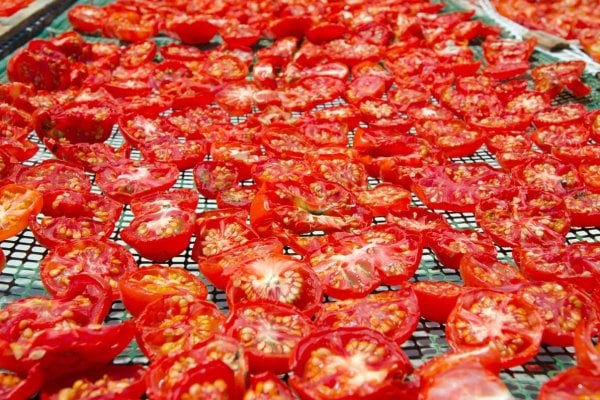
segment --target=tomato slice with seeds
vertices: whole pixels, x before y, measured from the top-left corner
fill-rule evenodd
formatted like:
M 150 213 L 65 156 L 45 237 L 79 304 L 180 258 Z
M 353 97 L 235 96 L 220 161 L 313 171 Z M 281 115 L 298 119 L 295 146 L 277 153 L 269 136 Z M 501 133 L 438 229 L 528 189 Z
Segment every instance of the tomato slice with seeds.
M 126 143 L 117 149 L 105 143 L 84 143 L 72 144 L 45 140 L 44 144 L 60 158 L 72 163 L 80 166 L 88 172 L 95 172 L 106 165 L 128 158 L 131 150 L 130 146 Z
M 268 371 L 277 374 L 283 374 L 289 372 L 291 355 L 298 342 L 313 331 L 313 325 L 309 318 L 293 307 L 277 303 L 262 301 L 245 302 L 236 306 L 226 322 L 226 333 L 239 341 L 248 357 L 250 372 L 257 373 Z
M 419 236 L 422 240 L 422 242 L 426 244 L 430 233 L 439 229 L 445 229 L 450 227 L 443 215 L 432 212 L 424 208 L 414 207 L 409 207 L 408 210 L 397 209 L 391 208 L 386 218 L 389 223 L 393 223 L 399 225 L 409 233 Z
M 250 378 L 250 383 L 244 395 L 243 400 L 269 400 L 273 399 L 282 400 L 293 400 L 294 396 L 288 386 L 274 374 L 270 372 L 266 372 L 256 375 L 252 375 Z
M 537 129 L 532 133 L 531 138 L 536 145 L 546 152 L 550 152 L 552 148 L 564 146 L 573 147 L 578 147 L 587 143 L 590 137 L 590 130 L 585 125 L 573 123 L 575 124 L 563 125 L 550 125 L 541 127 Z
M 446 323 L 448 317 L 454 308 L 460 295 L 466 292 L 468 289 L 453 282 L 422 281 L 412 283 L 413 288 L 418 300 L 421 315 L 426 319 L 440 323 Z
M 368 188 L 368 177 L 366 169 L 362 163 L 349 157 L 341 155 L 335 155 L 328 156 L 320 154 L 315 159 L 310 161 L 309 165 L 314 174 L 319 175 L 326 181 L 337 183 L 349 191 L 364 190 Z M 310 160 L 312 156 L 308 155 L 307 158 Z
M 81 32 L 88 33 L 95 33 L 101 30 L 107 17 L 108 13 L 103 7 L 84 4 L 86 5 L 77 5 L 68 11 L 68 19 L 75 29 Z
M 176 208 L 186 211 L 193 212 L 195 211 L 198 203 L 198 197 L 196 192 L 191 189 L 174 189 L 169 191 L 153 193 L 133 199 L 130 205 L 132 213 L 136 216 L 140 216 L 144 214 L 154 213 L 165 210 Z
M 488 150 L 493 154 L 504 152 L 523 152 L 531 149 L 533 143 L 529 135 L 525 135 L 517 132 L 513 133 L 504 133 L 496 133 L 486 136 L 485 143 Z
M 139 147 L 139 149 L 145 159 L 151 162 L 162 162 L 175 164 L 180 171 L 184 171 L 193 168 L 196 164 L 204 159 L 208 151 L 209 145 L 208 141 L 197 139 L 187 139 L 183 141 L 173 137 L 170 138 L 166 136 L 142 143 Z
M 122 230 L 120 234 L 122 239 L 139 253 L 143 257 L 156 261 L 165 261 L 174 257 L 183 252 L 188 246 L 194 231 L 194 222 L 195 216 L 193 212 L 187 211 L 177 208 L 171 208 L 152 213 L 148 213 L 135 217 L 127 227 Z
M 488 235 L 471 229 L 455 229 L 451 228 L 432 232 L 429 236 L 428 245 L 439 260 L 446 268 L 458 269 L 462 258 L 467 255 L 472 254 L 487 254 L 495 256 L 497 252 L 493 242 Z
M 477 206 L 475 212 L 477 220 L 482 229 L 491 236 L 498 245 L 508 247 L 515 247 L 522 243 L 537 242 L 545 242 L 549 240 L 556 240 L 567 235 L 570 228 L 570 218 L 566 209 L 563 199 L 555 194 L 528 189 L 510 189 L 497 193 L 495 197 L 482 200 Z
M 382 292 L 371 294 L 361 299 L 349 299 L 323 304 L 315 319 L 315 325 L 320 328 L 361 327 L 373 329 L 387 336 L 400 345 L 410 337 L 417 327 L 420 315 L 417 297 L 410 285 L 403 285 L 397 290 Z
M 26 399 L 34 397 L 36 393 L 38 393 L 43 383 L 43 378 L 40 366 L 34 366 L 27 374 L 25 378 L 9 372 L 0 372 L 0 397 L 8 399 Z
M 168 267 L 154 264 L 133 270 L 121 277 L 118 283 L 122 302 L 126 309 L 135 317 L 139 316 L 147 305 L 160 298 L 167 296 L 180 296 L 191 295 L 200 299 L 206 298 L 208 291 L 205 284 L 197 277 L 190 272 L 182 268 L 174 267 Z
M 455 351 L 465 351 L 487 346 L 495 348 L 500 354 L 500 368 L 508 368 L 520 365 L 534 357 L 539 350 L 544 326 L 543 321 L 536 309 L 515 294 L 498 292 L 487 289 L 471 290 L 461 295 L 455 307 L 448 318 L 446 329 L 446 336 L 451 349 Z
M 410 192 L 403 188 L 402 186 L 389 183 L 381 183 L 371 189 L 362 190 L 356 192 L 358 203 L 370 209 L 374 217 L 385 217 L 389 211 L 393 210 L 397 212 L 408 211 L 411 199 Z
M 317 331 L 301 340 L 294 352 L 293 373 L 289 379 L 290 386 L 304 399 L 353 399 L 360 398 L 367 399 L 385 398 L 394 385 L 400 381 L 413 370 L 410 361 L 397 344 L 380 333 L 371 329 L 361 328 L 338 328 Z
M 573 166 L 567 165 L 552 157 L 547 156 L 534 159 L 525 164 L 514 167 L 511 172 L 514 180 L 519 184 L 528 187 L 561 195 L 564 195 L 581 187 L 582 183 L 577 170 Z
M 587 110 L 583 104 L 566 104 L 546 109 L 539 112 L 534 115 L 533 120 L 535 126 L 539 128 L 552 125 L 568 125 L 582 123 L 587 113 Z
M 589 318 L 593 319 L 597 317 L 595 308 L 591 298 L 582 291 L 571 285 L 552 282 L 530 282 L 520 287 L 517 293 L 524 301 L 537 308 L 539 313 L 544 321 L 544 330 L 542 338 L 542 342 L 549 345 L 562 347 L 573 346 L 576 328 L 583 320 Z
M 248 370 L 248 363 L 247 358 L 240 343 L 234 339 L 226 336 L 215 335 L 212 339 L 199 342 L 194 348 L 163 358 L 152 364 L 147 374 L 148 394 L 150 398 L 160 400 L 191 399 L 231 399 L 242 395 L 245 389 Z
M 38 191 L 27 186 L 14 184 L 10 184 L 0 187 L 0 242 L 18 234 L 26 228 L 30 217 L 36 215 L 41 211 L 42 205 L 42 196 Z
M 229 163 L 235 166 L 238 172 L 238 178 L 241 180 L 245 180 L 251 178 L 251 170 L 254 165 L 260 162 L 264 159 L 262 155 L 260 145 L 253 143 L 246 143 L 244 142 L 231 140 L 227 142 L 223 141 L 217 141 L 213 142 L 210 150 L 210 154 L 214 161 Z
M 600 370 L 600 345 L 596 344 L 592 341 L 593 337 L 598 335 L 597 328 L 598 320 L 593 318 L 589 318 L 583 320 L 577 327 L 575 331 L 574 343 L 576 355 L 577 363 L 578 366 L 586 369 L 597 375 Z M 596 311 L 600 311 L 598 307 L 596 302 Z
M 249 210 L 253 200 L 258 190 L 256 186 L 252 185 L 253 186 L 234 186 L 218 193 L 216 197 L 217 206 L 220 208 L 241 208 Z
M 225 317 L 217 308 L 215 304 L 189 294 L 183 295 L 163 296 L 147 305 L 135 321 L 136 331 L 136 340 L 142 351 L 148 358 L 154 361 L 162 357 L 179 353 L 193 348 L 207 339 L 211 338 L 216 334 L 224 332 Z
M 192 255 L 199 261 L 207 257 L 215 256 L 246 243 L 259 237 L 244 221 L 235 216 L 221 216 L 209 219 L 199 219 L 196 228 L 196 239 Z
M 467 254 L 461 259 L 459 268 L 461 277 L 466 285 L 470 287 L 491 288 L 491 289 L 500 287 L 517 285 L 528 281 L 520 272 L 519 270 L 512 265 L 498 260 L 494 255 L 485 254 Z
M 201 161 L 194 166 L 193 175 L 196 188 L 201 195 L 209 199 L 215 199 L 218 193 L 234 186 L 239 182 L 237 169 L 234 165 L 226 162 L 210 161 Z
M 270 158 L 254 166 L 252 170 L 252 178 L 259 187 L 266 182 L 272 183 L 279 180 L 284 181 L 300 181 L 302 178 L 312 174 L 308 163 L 303 160 L 289 159 Z
M 455 163 L 441 166 L 430 166 L 423 168 L 413 181 L 411 189 L 429 208 L 461 212 L 473 212 L 477 203 L 482 199 L 493 196 L 498 192 L 511 185 L 511 180 L 509 176 L 483 163 L 470 163 L 464 164 Z
M 89 192 L 91 189 L 91 184 L 89 179 L 85 174 L 82 168 L 68 162 L 57 160 L 45 160 L 40 163 L 28 168 L 21 170 L 17 177 L 17 183 L 25 185 L 36 189 L 41 192 L 59 189 L 67 189 L 82 192 Z
M 146 368 L 140 365 L 110 365 L 95 371 L 90 371 L 86 373 L 76 375 L 45 386 L 40 395 L 40 399 L 45 400 L 61 400 L 65 395 L 72 396 L 77 399 L 90 398 L 96 398 L 104 396 L 109 398 L 115 396 L 121 398 L 138 398 L 144 394 L 146 387 L 144 380 Z
M 122 203 L 130 203 L 133 198 L 151 193 L 168 189 L 174 184 L 179 176 L 179 172 L 176 166 L 170 163 L 155 163 L 130 160 L 123 160 L 107 166 L 100 170 L 96 175 L 96 183 L 106 195 Z
M 560 241 L 548 241 L 539 244 L 529 243 L 513 250 L 513 256 L 525 276 L 532 280 L 568 283 L 575 285 L 589 292 L 593 290 L 600 275 L 600 243 L 577 242 L 567 245 Z
M 437 146 L 449 157 L 463 157 L 474 153 L 482 146 L 485 139 L 484 135 L 478 130 L 472 130 L 463 122 L 459 120 L 442 121 L 438 120 L 426 120 L 428 121 L 418 122 L 415 126 L 418 134 Z
M 576 190 L 565 197 L 565 204 L 570 216 L 572 225 L 578 227 L 595 227 L 600 226 L 600 194 L 584 189 L 582 190 Z
M 248 260 L 239 266 L 230 279 L 226 289 L 227 300 L 230 308 L 234 309 L 237 304 L 247 300 L 257 300 L 276 301 L 296 307 L 307 316 L 311 316 L 318 308 L 322 299 L 322 288 L 316 273 L 305 263 L 290 257 L 279 254 L 261 254 L 257 258 Z
M 118 279 L 126 273 L 137 268 L 137 264 L 130 253 L 123 247 L 112 241 L 100 241 L 93 239 L 83 239 L 59 245 L 49 251 L 40 264 L 40 276 L 45 288 L 53 295 L 60 293 L 68 288 L 72 277 L 83 272 L 106 280 L 112 289 L 111 299 L 115 300 L 121 298 L 118 289 Z
M 591 371 L 581 368 L 576 367 L 574 368 L 569 368 L 564 371 L 559 373 L 548 380 L 541 386 L 538 399 L 541 400 L 564 399 L 581 399 L 597 397 L 600 393 L 600 376 L 596 375 Z

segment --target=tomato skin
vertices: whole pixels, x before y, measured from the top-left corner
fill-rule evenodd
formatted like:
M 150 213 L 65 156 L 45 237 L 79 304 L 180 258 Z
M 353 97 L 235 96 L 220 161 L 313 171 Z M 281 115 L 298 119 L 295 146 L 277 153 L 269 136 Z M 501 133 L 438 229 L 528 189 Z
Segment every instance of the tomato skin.
M 543 321 L 535 308 L 521 299 L 516 294 L 499 292 L 486 289 L 468 291 L 460 296 L 455 307 L 448 318 L 446 329 L 446 336 L 451 348 L 455 351 L 463 351 L 487 346 L 491 346 L 498 350 L 501 355 L 499 364 L 500 368 L 508 368 L 522 364 L 535 356 L 540 348 L 543 328 Z M 499 323 L 499 327 L 495 327 L 494 323 Z M 513 347 L 507 347 L 513 343 Z
M 42 195 L 36 190 L 28 186 L 13 184 L 10 184 L 0 187 L 0 208 L 2 211 L 2 217 L 0 220 L 0 242 L 20 233 L 27 226 L 28 220 L 31 215 L 35 216 L 41 211 L 42 205 Z
M 165 261 L 176 256 L 182 252 L 187 248 L 192 236 L 194 229 L 194 221 L 195 217 L 193 213 L 176 208 L 172 208 L 154 213 L 149 213 L 138 216 L 127 227 L 121 231 L 121 237 L 125 242 L 131 246 L 142 256 L 151 260 L 158 261 Z
M 360 399 L 393 399 L 388 394 L 394 384 L 413 370 L 407 357 L 395 343 L 378 332 L 370 329 L 360 328 L 340 328 L 333 330 L 323 330 L 317 331 L 301 340 L 294 351 L 292 368 L 293 374 L 289 379 L 289 384 L 302 400 L 337 399 L 341 400 Z M 362 344 L 368 348 L 378 349 L 383 356 L 370 359 L 362 363 L 363 371 L 357 371 L 346 365 L 344 360 L 348 361 L 354 356 L 366 359 L 366 354 L 373 354 L 367 350 L 356 347 Z M 338 368 L 333 372 L 327 367 L 316 372 L 317 366 L 330 357 L 337 360 Z M 358 383 L 351 381 L 359 373 L 378 372 L 379 377 L 373 380 L 363 379 Z M 342 376 L 345 371 L 348 375 Z
M 422 316 L 426 319 L 440 323 L 446 323 L 449 315 L 454 308 L 459 297 L 463 293 L 465 293 L 468 289 L 451 282 L 421 281 L 411 284 L 417 297 L 420 311 Z
M 314 329 L 310 319 L 291 306 L 276 302 L 260 301 L 250 301 L 235 305 L 226 322 L 226 331 L 227 335 L 239 340 L 248 356 L 249 368 L 251 373 L 271 372 L 278 375 L 289 372 L 292 352 L 297 343 L 305 336 L 309 335 Z
M 147 305 L 160 298 L 166 296 L 178 295 L 182 296 L 188 294 L 201 299 L 205 299 L 208 293 L 206 286 L 199 278 L 182 268 L 172 267 L 167 267 L 159 265 L 151 265 L 146 267 L 133 270 L 122 276 L 118 282 L 122 301 L 126 309 L 135 317 L 139 316 Z

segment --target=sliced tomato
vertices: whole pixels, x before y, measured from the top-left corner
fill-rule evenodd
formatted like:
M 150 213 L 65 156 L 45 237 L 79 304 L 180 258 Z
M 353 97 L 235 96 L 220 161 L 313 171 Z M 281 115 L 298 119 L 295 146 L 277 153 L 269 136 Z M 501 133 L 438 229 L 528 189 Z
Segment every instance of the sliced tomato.
M 289 372 L 292 351 L 300 340 L 313 331 L 313 324 L 308 318 L 293 307 L 277 303 L 264 301 L 246 302 L 236 306 L 226 323 L 226 330 L 228 335 L 233 337 L 241 343 L 248 357 L 250 372 L 257 373 L 268 371 L 277 374 L 281 374 Z
M 600 194 L 594 193 L 584 189 L 582 190 L 576 190 L 565 197 L 565 204 L 570 216 L 572 225 L 575 226 L 589 227 L 600 226 Z
M 36 190 L 24 185 L 10 184 L 0 187 L 0 213 L 2 216 L 0 219 L 0 242 L 18 234 L 26 228 L 30 217 L 36 215 L 41 211 L 42 205 L 42 195 Z
M 394 385 L 403 379 L 413 369 L 408 358 L 393 341 L 377 331 L 364 328 L 338 328 L 317 331 L 301 340 L 294 352 L 293 373 L 289 379 L 290 386 L 303 398 L 309 399 L 378 398 L 385 398 Z
M 154 192 L 168 189 L 173 185 L 179 176 L 179 172 L 177 168 L 174 164 L 166 163 L 153 163 L 128 160 L 124 160 L 117 163 L 109 165 L 100 170 L 96 175 L 96 183 L 106 195 L 114 199 L 123 203 L 130 203 L 133 198 L 148 194 Z
M 209 144 L 206 140 L 190 139 L 183 141 L 175 138 L 167 136 L 148 141 L 139 146 L 140 151 L 145 159 L 151 162 L 160 163 L 170 163 L 175 164 L 180 171 L 184 171 L 192 168 L 199 162 L 203 160 L 208 152 Z
M 144 394 L 146 387 L 144 380 L 146 368 L 140 365 L 110 365 L 95 371 L 91 371 L 54 382 L 50 385 L 45 385 L 44 389 L 40 395 L 40 399 L 47 400 L 60 400 L 64 393 L 68 393 L 76 398 L 96 397 L 103 396 L 109 397 L 116 396 L 123 398 L 138 398 Z
M 34 366 L 27 374 L 25 378 L 13 373 L 7 372 L 0 372 L 0 396 L 9 399 L 25 399 L 33 397 L 37 393 L 38 393 L 43 383 L 43 379 L 41 368 L 38 366 Z
M 217 206 L 220 208 L 241 208 L 249 210 L 253 200 L 258 190 L 256 186 L 252 185 L 253 186 L 233 186 L 218 193 L 216 197 Z
M 268 400 L 272 399 L 285 400 L 293 400 L 294 396 L 288 386 L 274 374 L 270 372 L 266 372 L 261 374 L 250 376 L 250 383 L 244 395 L 243 400 Z
M 491 167 L 487 164 L 480 163 L 462 164 L 454 163 L 441 166 L 431 166 L 423 168 L 413 181 L 411 189 L 429 208 L 461 212 L 473 212 L 477 203 L 481 200 L 492 196 L 505 188 L 510 186 L 511 182 L 509 176 Z
M 533 143 L 529 135 L 525 135 L 518 132 L 513 133 L 496 133 L 486 136 L 485 143 L 488 150 L 493 154 L 505 152 L 521 152 L 530 150 Z
M 252 260 L 248 260 L 239 266 L 230 279 L 226 289 L 228 303 L 234 310 L 236 305 L 243 301 L 250 300 L 257 300 L 276 301 L 293 306 L 309 317 L 314 314 L 322 300 L 322 288 L 317 275 L 306 263 L 287 256 L 274 254 L 266 254 Z
M 232 83 L 228 84 L 215 94 L 215 102 L 229 114 L 232 116 L 240 116 L 248 114 L 252 111 L 252 106 L 254 99 L 254 94 L 256 91 L 256 87 L 251 83 L 240 82 L 238 83 Z
M 176 256 L 185 250 L 188 246 L 194 231 L 194 213 L 177 208 L 172 208 L 152 213 L 148 213 L 135 217 L 128 227 L 122 230 L 120 234 L 122 239 L 131 246 L 143 257 L 156 261 L 165 261 Z
M 86 33 L 95 33 L 101 30 L 107 17 L 107 12 L 103 7 L 92 5 L 85 5 L 77 5 L 70 9 L 67 15 L 70 22 L 76 30 Z
M 583 186 L 579 175 L 575 167 L 561 163 L 559 160 L 549 156 L 534 159 L 524 164 L 514 167 L 511 172 L 514 180 L 519 184 L 528 187 L 561 195 L 564 195 L 569 192 L 580 188 Z
M 448 268 L 458 269 L 461 261 L 465 255 L 478 254 L 487 254 L 495 256 L 497 252 L 491 238 L 487 235 L 471 229 L 464 229 L 460 230 L 451 228 L 432 232 L 428 240 L 428 244 L 442 265 Z
M 208 292 L 205 284 L 193 274 L 182 268 L 172 267 L 168 267 L 157 265 L 152 265 L 131 271 L 119 279 L 119 290 L 121 294 L 121 299 L 126 309 L 135 317 L 141 314 L 141 313 L 147 305 L 160 298 L 167 296 L 180 296 L 191 295 L 200 299 L 206 298 Z
M 572 147 L 578 147 L 587 143 L 590 137 L 590 130 L 581 124 L 577 124 L 564 125 L 551 125 L 538 128 L 532 133 L 531 138 L 535 144 L 537 144 L 543 151 L 550 152 L 553 148 L 565 146 Z
M 315 324 L 320 328 L 361 327 L 373 329 L 387 336 L 399 344 L 403 343 L 410 337 L 417 326 L 420 317 L 417 298 L 411 286 L 407 285 L 401 287 L 397 290 L 371 294 L 361 299 L 350 299 L 323 304 L 316 317 Z
M 136 216 L 140 216 L 144 214 L 148 214 L 175 208 L 191 212 L 195 212 L 198 202 L 198 195 L 191 189 L 174 189 L 169 191 L 152 193 L 147 195 L 135 198 L 130 205 L 132 213 Z
M 461 295 L 455 307 L 448 318 L 446 329 L 446 336 L 451 348 L 455 351 L 464 351 L 489 346 L 495 348 L 500 354 L 499 368 L 507 368 L 523 364 L 535 356 L 539 350 L 541 342 L 544 323 L 536 308 L 525 302 L 515 294 L 498 292 L 486 289 L 479 289 L 470 291 Z
M 147 357 L 154 361 L 159 359 L 163 356 L 174 355 L 193 348 L 215 334 L 224 332 L 225 316 L 218 310 L 214 303 L 205 301 L 201 298 L 187 294 L 185 295 L 164 296 L 147 305 L 135 321 L 136 333 L 136 340 L 142 351 Z
M 519 270 L 512 265 L 505 262 L 498 261 L 494 255 L 484 254 L 468 254 L 461 259 L 459 268 L 461 277 L 466 285 L 470 287 L 495 288 L 517 285 L 528 281 L 521 273 Z
M 464 157 L 472 154 L 482 146 L 484 141 L 484 137 L 482 133 L 475 130 L 471 130 L 460 120 L 447 121 L 433 120 L 420 122 L 415 125 L 418 134 L 440 148 L 449 157 Z
M 537 308 L 544 321 L 545 326 L 542 338 L 543 343 L 553 346 L 573 346 L 576 327 L 585 319 L 590 318 L 594 320 L 597 316 L 592 300 L 588 295 L 571 285 L 552 282 L 531 282 L 520 287 L 518 293 L 524 301 Z
M 358 203 L 370 209 L 374 217 L 385 217 L 389 211 L 393 210 L 397 212 L 408 211 L 411 199 L 410 192 L 403 188 L 402 186 L 389 183 L 381 183 L 371 189 L 363 190 L 357 192 L 357 199 Z
M 582 368 L 569 368 L 564 371 L 559 373 L 550 379 L 541 386 L 539 396 L 539 400 L 548 400 L 556 398 L 584 398 L 588 397 L 592 398 L 600 393 L 600 376 L 596 375 L 592 372 Z
M 550 240 L 558 240 L 569 232 L 570 226 L 570 219 L 562 198 L 551 193 L 534 190 L 520 189 L 508 189 L 502 192 L 497 193 L 495 197 L 482 200 L 476 207 L 476 216 L 479 224 L 494 240 L 499 246 L 514 247 L 524 243 L 534 242 L 538 243 Z
M 251 168 L 264 159 L 259 145 L 257 144 L 238 141 L 217 141 L 212 143 L 210 154 L 215 162 L 225 162 L 234 165 L 238 172 L 238 178 L 241 180 L 249 179 L 251 176 Z
M 406 210 L 391 208 L 386 218 L 389 223 L 394 223 L 400 226 L 409 233 L 419 236 L 424 244 L 428 243 L 429 234 L 436 230 L 449 228 L 449 225 L 446 221 L 443 215 L 432 212 L 424 208 L 410 207 Z
M 120 160 L 128 158 L 131 150 L 130 146 L 126 143 L 117 149 L 105 143 L 83 143 L 73 144 L 58 142 L 47 139 L 43 141 L 47 147 L 59 157 L 69 162 L 80 166 L 88 172 L 95 172 L 108 164 L 116 162 Z
M 45 160 L 40 163 L 28 168 L 21 170 L 17 177 L 17 183 L 29 186 L 36 189 L 42 193 L 46 191 L 65 189 L 81 192 L 89 192 L 91 189 L 91 184 L 89 179 L 85 174 L 82 168 L 68 162 L 57 160 Z
M 236 247 L 243 245 L 259 236 L 244 222 L 235 215 L 226 215 L 208 219 L 199 219 L 196 228 L 196 238 L 192 255 L 199 261 L 207 257 L 216 256 Z
M 92 239 L 82 239 L 57 246 L 48 252 L 40 265 L 40 276 L 45 288 L 52 294 L 56 295 L 68 289 L 72 277 L 83 272 L 107 281 L 112 290 L 111 298 L 115 300 L 120 298 L 118 287 L 118 279 L 126 273 L 137 268 L 135 261 L 132 256 L 126 249 L 114 242 L 108 241 L 100 241 Z
M 237 399 L 245 390 L 248 371 L 248 361 L 239 342 L 232 338 L 223 336 L 216 336 L 212 339 L 199 342 L 195 347 L 159 360 L 152 365 L 147 374 L 148 394 L 150 398 L 160 400 L 170 400 L 191 398 L 214 399 Z
M 597 335 L 597 326 L 598 322 L 596 314 L 596 318 L 591 318 L 585 319 L 580 323 L 578 325 L 575 332 L 574 343 L 576 353 L 577 365 L 582 368 L 586 369 L 597 375 L 600 370 L 600 346 L 592 341 L 593 337 Z M 598 308 L 596 302 L 596 311 L 600 311 Z

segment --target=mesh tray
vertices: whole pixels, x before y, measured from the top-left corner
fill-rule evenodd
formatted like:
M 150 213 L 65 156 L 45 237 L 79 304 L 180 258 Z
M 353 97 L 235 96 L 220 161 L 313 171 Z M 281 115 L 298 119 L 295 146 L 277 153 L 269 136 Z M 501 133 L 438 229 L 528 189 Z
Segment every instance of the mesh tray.
M 0 308 L 13 300 L 25 297 L 46 294 L 39 277 L 38 268 L 47 250 L 36 243 L 31 232 L 27 230 L 17 236 L 0 243 L 7 257 L 7 264 L 0 276 Z M 575 364 L 573 348 L 542 346 L 538 356 L 524 365 L 503 371 L 500 375 L 516 399 L 535 399 L 541 384 L 558 372 Z M 402 347 L 416 366 L 449 350 L 444 333 L 444 326 L 437 323 L 421 320 L 415 333 Z M 429 250 L 425 248 L 420 267 L 412 280 L 431 280 L 461 282 L 458 271 L 443 267 Z M 600 81 L 588 73 L 583 79 L 594 88 L 591 95 L 583 99 L 576 99 L 564 92 L 556 101 L 557 105 L 577 101 L 591 108 L 598 108 L 600 104 Z M 456 228 L 478 228 L 472 213 L 442 212 L 447 220 Z M 182 267 L 203 278 L 191 256 L 194 238 L 186 251 L 165 264 Z M 61 13 L 49 26 L 42 30 L 38 37 L 47 38 L 70 29 L 65 13 Z M 148 363 L 134 341 L 116 360 L 117 363 Z M 600 229 L 572 229 L 567 236 L 567 241 L 596 241 L 600 239 Z M 495 167 L 499 166 L 494 158 L 484 147 L 473 155 L 453 160 L 459 162 L 485 162 Z M 120 237 L 120 232 L 134 217 L 127 205 L 110 238 L 127 247 Z M 205 281 L 209 289 L 209 298 L 224 312 L 228 311 L 225 294 Z M 106 322 L 115 322 L 131 318 L 120 302 L 115 302 Z M 40 142 L 34 134 L 29 138 L 40 145 L 40 150 L 33 159 L 25 163 L 31 165 L 53 156 Z M 184 188 L 194 188 L 192 172 L 188 170 L 181 173 L 175 187 Z M 532 65 L 554 61 L 550 55 L 536 51 L 532 59 Z M 200 197 L 198 211 L 217 208 L 215 201 Z M 116 127 L 107 143 L 117 146 L 124 142 L 120 133 Z M 513 263 L 510 249 L 498 248 L 499 258 Z M 134 249 L 130 249 L 140 266 L 153 263 L 139 256 Z M 0 61 L 0 79 L 6 80 L 5 72 L 7 57 Z M 329 107 L 343 103 L 342 99 L 318 107 Z M 169 42 L 168 38 L 157 38 L 158 45 Z M 424 205 L 413 195 L 413 206 Z M 233 117 L 232 123 L 240 123 L 245 117 Z M 133 150 L 131 158 L 140 158 L 139 151 Z M 395 287 L 381 286 L 377 291 L 391 290 Z M 379 181 L 370 178 L 370 185 L 374 187 Z M 111 40 L 88 36 L 88 40 Z M 480 47 L 474 45 L 475 52 L 480 55 Z M 105 4 L 107 0 L 92 2 L 96 4 Z M 99 189 L 94 184 L 93 191 L 100 193 Z M 376 223 L 381 223 L 384 219 L 376 219 Z M 451 5 L 447 9 L 457 9 Z M 93 175 L 89 175 L 93 183 Z

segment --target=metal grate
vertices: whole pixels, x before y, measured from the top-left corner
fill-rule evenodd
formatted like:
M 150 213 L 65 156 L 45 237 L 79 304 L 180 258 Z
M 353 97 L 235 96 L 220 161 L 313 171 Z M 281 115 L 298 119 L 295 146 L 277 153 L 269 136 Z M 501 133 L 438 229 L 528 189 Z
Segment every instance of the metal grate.
M 7 257 L 7 264 L 0 276 L 0 307 L 19 298 L 46 294 L 38 274 L 39 264 L 46 253 L 45 249 L 36 243 L 31 232 L 27 230 L 18 236 L 0 243 Z M 572 348 L 544 346 L 534 359 L 522 366 L 503 371 L 500 376 L 508 386 L 516 399 L 535 399 L 540 386 L 548 377 L 574 364 L 574 352 Z M 415 333 L 402 347 L 416 366 L 449 350 L 444 333 L 444 326 L 437 323 L 421 320 Z M 462 281 L 457 271 L 443 267 L 429 249 L 425 249 L 420 266 L 412 281 L 431 280 L 458 282 Z M 209 298 L 224 312 L 228 311 L 224 292 L 216 289 L 202 277 L 191 255 L 194 239 L 185 252 L 165 264 L 182 267 L 203 278 L 209 289 Z M 584 79 L 594 89 L 589 98 L 577 100 L 565 92 L 555 101 L 559 104 L 580 101 L 590 108 L 598 108 L 600 104 L 600 81 L 588 73 Z M 446 219 L 456 228 L 478 228 L 472 213 L 442 212 Z M 148 362 L 134 342 L 117 358 L 116 363 L 144 363 Z M 46 28 L 39 35 L 42 39 L 69 29 L 66 13 L 62 13 Z M 600 229 L 573 229 L 567 237 L 568 241 L 584 240 L 597 242 L 600 238 Z M 473 155 L 453 160 L 459 162 L 485 162 L 497 167 L 496 159 L 484 147 Z M 134 217 L 127 205 L 110 239 L 128 247 L 120 238 L 120 232 Z M 107 319 L 108 323 L 128 319 L 129 315 L 120 302 L 115 302 Z M 26 164 L 34 164 L 53 156 L 32 133 L 31 139 L 40 145 L 40 152 Z M 181 188 L 194 188 L 191 170 L 181 173 L 175 186 Z M 216 208 L 216 202 L 200 197 L 198 211 Z M 554 61 L 547 53 L 535 52 L 533 64 Z M 124 140 L 116 127 L 108 143 L 118 147 Z M 512 263 L 512 256 L 509 248 L 498 248 L 499 258 Z M 0 53 L 0 77 L 5 80 L 6 53 Z M 151 264 L 153 262 L 139 256 L 134 249 L 130 249 L 139 265 Z M 340 99 L 318 107 L 325 107 L 340 104 L 344 101 Z M 413 195 L 413 206 L 424 205 Z M 232 118 L 232 123 L 239 123 L 246 118 Z M 377 291 L 395 289 L 388 286 L 381 286 Z M 132 151 L 132 158 L 139 158 L 139 151 Z M 158 38 L 157 43 L 169 42 L 164 38 Z M 374 179 L 370 179 L 371 187 L 379 182 Z M 98 5 L 109 1 L 103 0 L 93 2 Z M 475 52 L 480 55 L 480 47 L 474 47 Z M 87 38 L 91 40 L 108 40 L 100 38 Z M 100 192 L 95 185 L 93 191 Z

